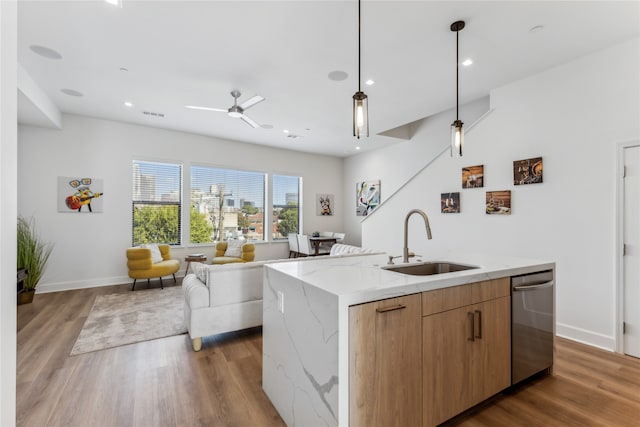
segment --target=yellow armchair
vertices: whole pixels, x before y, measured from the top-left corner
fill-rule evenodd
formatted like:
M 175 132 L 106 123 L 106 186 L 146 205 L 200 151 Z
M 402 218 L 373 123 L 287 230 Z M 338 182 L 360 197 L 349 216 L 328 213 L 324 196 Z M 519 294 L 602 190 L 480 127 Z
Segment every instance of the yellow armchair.
M 212 261 L 212 264 L 216 265 L 216 264 L 239 263 L 252 262 L 255 258 L 255 245 L 252 243 L 246 243 L 242 244 L 241 249 L 241 257 L 234 257 L 224 256 L 228 246 L 227 242 L 220 242 L 216 244 L 216 252 L 215 256 Z
M 151 249 L 139 247 L 128 248 L 126 252 L 127 258 L 128 276 L 134 279 L 133 285 L 131 291 L 135 290 L 136 279 L 147 279 L 147 283 L 152 278 L 159 277 L 161 286 L 163 289 L 162 276 L 173 275 L 174 283 L 176 282 L 175 273 L 180 269 L 180 262 L 175 259 L 171 259 L 170 246 L 165 244 L 157 244 L 162 256 L 162 261 L 153 263 L 152 258 Z

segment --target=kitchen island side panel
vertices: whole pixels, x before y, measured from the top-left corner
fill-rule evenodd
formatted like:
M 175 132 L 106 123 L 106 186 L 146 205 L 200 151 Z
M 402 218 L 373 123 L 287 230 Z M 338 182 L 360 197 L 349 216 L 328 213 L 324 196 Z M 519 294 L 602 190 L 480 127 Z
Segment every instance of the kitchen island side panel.
M 338 298 L 334 295 L 319 289 L 289 275 L 265 266 L 263 285 L 263 389 L 285 422 L 289 427 L 338 426 L 339 379 L 338 354 Z M 279 292 L 282 302 L 279 306 Z

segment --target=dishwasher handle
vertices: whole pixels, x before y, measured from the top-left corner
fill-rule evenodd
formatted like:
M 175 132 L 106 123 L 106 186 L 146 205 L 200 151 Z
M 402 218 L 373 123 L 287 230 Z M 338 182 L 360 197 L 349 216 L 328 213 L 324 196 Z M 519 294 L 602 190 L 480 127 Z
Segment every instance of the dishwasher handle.
M 512 287 L 513 291 L 529 291 L 538 290 L 546 288 L 553 286 L 554 281 L 550 281 L 544 283 L 532 285 L 526 285 L 516 286 Z

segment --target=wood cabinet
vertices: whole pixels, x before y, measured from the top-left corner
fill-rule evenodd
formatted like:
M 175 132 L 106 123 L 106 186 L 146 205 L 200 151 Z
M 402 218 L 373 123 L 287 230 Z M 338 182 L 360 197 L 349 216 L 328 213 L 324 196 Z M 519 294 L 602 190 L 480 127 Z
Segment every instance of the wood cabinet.
M 510 363 L 511 359 L 510 336 L 510 298 L 509 279 L 505 278 L 422 293 L 424 315 L 422 322 L 423 350 L 423 427 L 435 426 L 445 421 L 510 386 Z
M 502 278 L 357 305 L 349 308 L 349 427 L 364 426 L 415 426 L 434 427 L 510 386 L 511 374 L 511 327 L 510 278 Z
M 357 305 L 349 308 L 349 348 L 350 352 L 349 371 L 350 388 L 349 393 L 349 427 L 365 426 L 369 427 L 418 426 L 422 424 L 422 369 L 421 294 L 406 296 Z

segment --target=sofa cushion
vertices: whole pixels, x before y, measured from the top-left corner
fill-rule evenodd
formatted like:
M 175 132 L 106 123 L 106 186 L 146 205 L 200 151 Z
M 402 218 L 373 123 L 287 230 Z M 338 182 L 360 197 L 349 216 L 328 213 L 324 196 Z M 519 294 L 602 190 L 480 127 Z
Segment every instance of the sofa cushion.
M 231 257 L 240 258 L 242 254 L 242 244 L 245 242 L 238 240 L 229 240 L 231 241 L 227 241 L 227 246 L 226 250 L 224 254 L 225 257 Z

